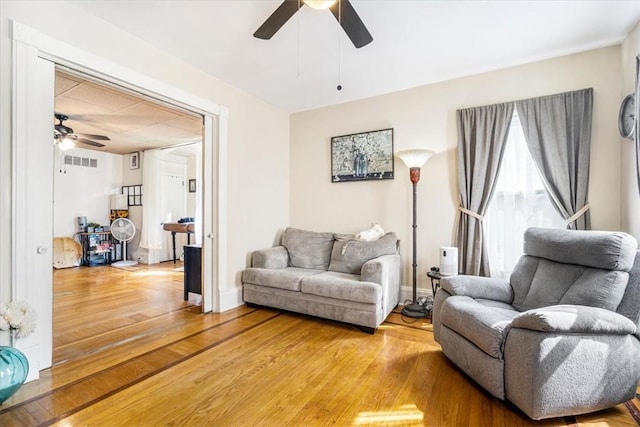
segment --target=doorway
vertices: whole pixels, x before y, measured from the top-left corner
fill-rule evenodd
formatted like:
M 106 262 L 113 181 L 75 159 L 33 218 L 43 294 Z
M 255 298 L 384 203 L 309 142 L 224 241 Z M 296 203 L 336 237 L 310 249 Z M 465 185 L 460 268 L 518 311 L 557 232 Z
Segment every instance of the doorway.
M 164 222 L 174 222 L 187 216 L 199 221 L 194 204 L 187 209 L 187 193 L 195 199 L 199 195 L 188 193 L 188 178 L 199 180 L 203 117 L 73 71 L 57 67 L 55 77 L 55 125 L 54 204 L 53 227 L 54 238 L 72 238 L 81 244 L 83 254 L 72 271 L 53 270 L 53 328 L 54 364 L 78 356 L 71 353 L 75 347 L 81 352 L 95 350 L 87 347 L 89 338 L 98 330 L 102 336 L 115 327 L 117 334 L 137 319 L 147 317 L 142 313 L 159 313 L 156 303 L 171 310 L 186 305 L 181 295 L 176 300 L 174 288 L 182 282 L 182 262 L 164 266 L 171 274 L 159 274 L 157 269 L 149 270 L 146 264 L 172 260 L 172 233 L 163 232 L 160 224 L 155 231 L 162 237 L 162 247 L 154 257 L 140 238 L 143 225 L 148 217 L 158 217 Z M 136 298 L 147 302 L 122 306 L 118 312 L 108 306 L 108 297 L 104 308 L 96 296 L 112 290 L 125 289 L 131 291 L 153 286 L 154 299 Z M 131 222 L 135 231 L 131 240 L 124 244 L 110 236 L 110 227 L 117 218 L 125 218 Z M 151 169 L 156 175 L 149 183 L 150 175 L 145 169 L 151 162 L 144 150 L 160 148 L 159 162 Z M 80 319 L 88 309 L 93 317 L 90 325 L 63 315 L 71 306 Z M 179 259 L 188 240 L 180 234 L 176 238 Z M 158 182 L 162 192 L 148 191 L 150 184 Z M 146 215 L 147 209 L 158 209 L 157 215 Z M 200 297 L 190 299 L 190 304 L 200 305 Z M 122 271 L 114 272 L 108 270 L 118 267 Z M 84 224 L 94 225 L 90 230 Z M 90 234 L 94 226 L 96 234 Z M 61 255 L 54 253 L 56 259 Z
M 226 274 L 222 248 L 226 241 L 226 225 L 224 215 L 219 214 L 227 209 L 224 203 L 226 169 L 220 166 L 226 164 L 227 109 L 221 106 L 84 51 L 49 37 L 23 24 L 11 22 L 14 51 L 13 95 L 15 108 L 12 117 L 13 136 L 12 141 L 14 196 L 13 220 L 15 225 L 12 238 L 13 280 L 12 298 L 25 300 L 37 311 L 41 320 L 35 333 L 15 345 L 26 353 L 33 368 L 28 379 L 37 379 L 39 370 L 51 366 L 52 342 L 52 292 L 51 273 L 52 257 L 50 249 L 52 238 L 52 190 L 45 184 L 51 182 L 53 159 L 53 145 L 51 139 L 51 118 L 53 114 L 53 100 L 54 64 L 65 66 L 162 100 L 204 115 L 202 202 L 203 206 L 202 243 L 207 259 L 203 260 L 203 311 L 220 311 L 219 286 Z

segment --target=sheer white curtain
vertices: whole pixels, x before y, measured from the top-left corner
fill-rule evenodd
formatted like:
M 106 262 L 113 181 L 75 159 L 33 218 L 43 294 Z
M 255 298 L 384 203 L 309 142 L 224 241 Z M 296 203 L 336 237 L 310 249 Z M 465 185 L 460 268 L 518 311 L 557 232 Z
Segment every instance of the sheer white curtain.
M 522 252 L 524 231 L 530 226 L 565 228 L 565 222 L 552 206 L 528 149 L 516 111 L 514 114 L 494 195 L 488 207 L 484 222 L 491 273 L 492 277 L 508 278 Z
M 163 234 L 162 223 L 164 220 L 161 208 L 161 204 L 162 190 L 160 174 L 161 164 L 161 150 L 157 149 L 144 150 L 142 169 L 143 198 L 142 223 L 140 246 L 148 250 L 148 260 L 149 264 L 155 263 L 159 262 L 160 251 L 163 247 Z

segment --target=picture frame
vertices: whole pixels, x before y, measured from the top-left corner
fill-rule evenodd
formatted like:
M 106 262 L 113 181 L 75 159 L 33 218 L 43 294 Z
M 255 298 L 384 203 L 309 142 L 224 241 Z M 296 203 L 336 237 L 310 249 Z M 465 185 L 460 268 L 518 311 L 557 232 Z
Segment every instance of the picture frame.
M 393 142 L 393 128 L 384 129 L 333 137 L 331 139 L 331 183 L 390 179 L 394 179 Z
M 138 152 L 131 152 L 133 153 L 129 153 L 129 169 L 133 170 L 134 169 L 139 169 L 140 165 L 140 153 Z
M 196 191 L 196 179 L 189 179 L 188 182 L 188 191 L 191 193 L 195 193 Z

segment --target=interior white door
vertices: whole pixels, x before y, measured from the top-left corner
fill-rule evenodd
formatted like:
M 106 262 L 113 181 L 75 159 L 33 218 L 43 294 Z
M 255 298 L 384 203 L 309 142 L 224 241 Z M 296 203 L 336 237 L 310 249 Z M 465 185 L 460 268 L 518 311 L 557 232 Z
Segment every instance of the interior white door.
M 30 366 L 28 380 L 39 378 L 39 371 L 52 365 L 52 279 L 53 185 L 54 146 L 52 132 L 54 109 L 54 63 L 39 57 L 37 49 L 22 42 L 15 42 L 14 89 L 14 106 L 13 127 L 15 131 L 13 140 L 14 224 L 12 239 L 13 247 L 13 270 L 12 299 L 24 300 L 34 308 L 38 317 L 37 326 L 33 334 L 15 341 L 14 345 L 27 355 Z

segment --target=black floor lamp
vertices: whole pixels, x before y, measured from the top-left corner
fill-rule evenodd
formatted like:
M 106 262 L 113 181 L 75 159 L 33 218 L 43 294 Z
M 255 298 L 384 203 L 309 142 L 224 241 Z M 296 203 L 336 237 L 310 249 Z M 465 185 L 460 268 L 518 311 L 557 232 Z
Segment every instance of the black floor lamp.
M 412 226 L 413 232 L 413 254 L 412 271 L 413 275 L 412 279 L 413 299 L 411 304 L 405 305 L 402 311 L 402 314 L 409 317 L 418 318 L 424 317 L 428 315 L 428 311 L 422 305 L 417 302 L 417 278 L 416 274 L 417 264 L 417 207 L 416 203 L 417 199 L 417 187 L 420 177 L 420 169 L 429 158 L 435 154 L 433 151 L 421 149 L 411 149 L 402 151 L 395 153 L 396 157 L 400 158 L 410 170 L 410 177 L 413 187 L 413 222 Z

